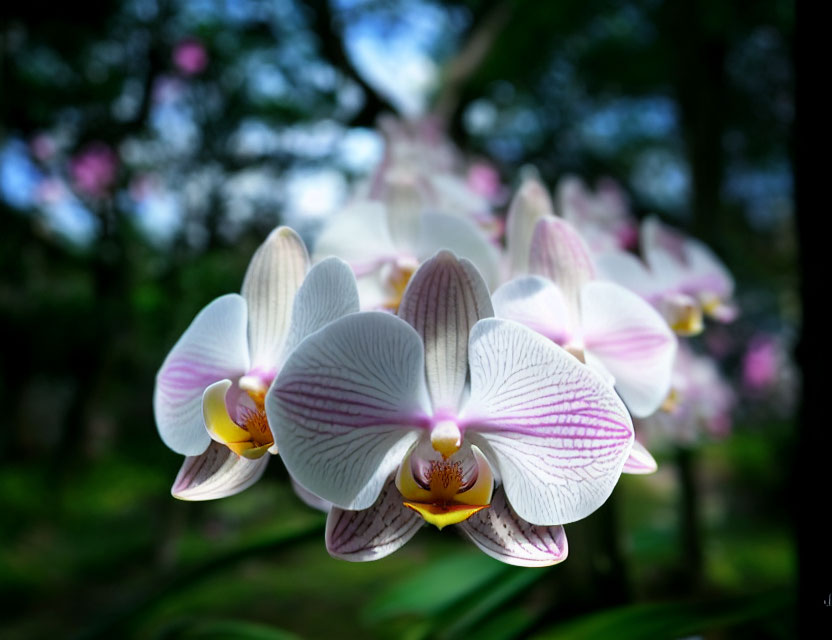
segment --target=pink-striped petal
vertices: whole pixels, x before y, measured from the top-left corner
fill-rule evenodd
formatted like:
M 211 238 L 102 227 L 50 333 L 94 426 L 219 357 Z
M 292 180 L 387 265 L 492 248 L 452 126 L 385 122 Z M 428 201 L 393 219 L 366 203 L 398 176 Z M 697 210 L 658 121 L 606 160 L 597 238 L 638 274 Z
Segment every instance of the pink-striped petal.
M 359 310 L 359 296 L 355 278 L 348 264 L 339 258 L 330 257 L 313 266 L 307 275 L 295 298 L 288 338 L 281 359 L 285 359 L 289 353 L 302 339 L 336 319 Z
M 616 389 L 635 417 L 646 417 L 659 408 L 670 388 L 672 369 L 677 347 L 677 339 L 663 317 L 650 304 L 634 293 L 613 283 L 596 281 L 588 283 L 581 290 L 581 297 L 585 354 L 587 365 L 596 358 L 615 379 Z
M 492 298 L 496 316 L 518 322 L 534 330 L 560 345 L 566 345 L 572 337 L 569 313 L 563 296 L 558 287 L 549 280 L 540 276 L 527 276 L 514 279 L 497 289 Z
M 327 519 L 326 534 L 326 548 L 333 557 L 355 562 L 376 560 L 384 557 L 396 551 L 411 539 L 421 527 L 424 522 L 419 514 L 404 506 L 402 497 L 393 482 L 388 481 L 375 503 L 368 509 L 358 511 L 346 510 L 335 507 L 331 510 Z
M 442 249 L 449 250 L 460 258 L 464 258 L 473 263 L 490 290 L 496 289 L 499 279 L 499 251 L 473 222 L 467 219 L 446 214 L 425 212 L 421 215 L 420 236 L 418 243 L 417 257 L 421 260 L 426 260 Z
M 529 254 L 535 225 L 543 217 L 552 215 L 554 211 L 551 199 L 545 187 L 535 178 L 526 178 L 513 198 L 509 208 L 506 221 L 506 231 L 508 266 L 508 277 L 529 274 Z
M 632 449 L 623 469 L 623 473 L 644 475 L 654 473 L 658 467 L 657 463 L 653 457 L 645 447 L 637 441 L 634 441 Z
M 472 329 L 470 344 L 471 397 L 461 417 L 467 439 L 481 448 L 489 459 L 495 462 L 509 502 L 522 519 L 537 525 L 565 524 L 587 516 L 603 504 L 617 482 L 633 441 L 633 429 L 630 416 L 620 399 L 599 375 L 549 340 L 520 324 L 500 319 L 484 319 Z
M 221 498 L 237 494 L 252 485 L 262 476 L 269 458 L 265 456 L 257 459 L 249 459 L 238 455 L 219 443 L 214 442 L 200 455 L 187 457 L 178 474 L 171 491 L 172 495 L 178 499 L 190 501 L 201 501 Z
M 153 400 L 154 413 L 159 434 L 167 446 L 178 453 L 192 456 L 204 452 L 211 441 L 203 423 L 202 398 L 204 390 L 213 383 L 226 378 L 235 379 L 249 370 L 249 358 L 246 334 L 247 316 L 245 299 L 236 294 L 229 294 L 216 299 L 202 309 L 168 355 L 157 374 Z
M 572 312 L 576 317 L 579 312 L 579 293 L 582 286 L 594 278 L 595 271 L 589 250 L 577 230 L 564 219 L 551 216 L 539 221 L 535 227 L 529 256 L 530 273 L 544 276 L 559 286 Z
M 290 356 L 267 394 L 266 411 L 280 453 L 290 474 L 305 487 L 322 498 L 344 509 L 359 510 L 368 508 L 374 503 L 387 479 L 395 470 L 423 426 L 429 403 L 424 377 L 424 349 L 418 335 L 407 323 L 392 315 L 380 312 L 366 312 L 348 315 L 326 326 L 302 341 Z
M 468 339 L 471 328 L 482 318 L 493 316 L 493 309 L 487 287 L 475 267 L 466 259 L 459 260 L 449 251 L 442 250 L 420 267 L 410 280 L 399 307 L 398 315 L 415 329 L 424 342 L 426 378 L 434 410 L 457 410 L 467 376 L 468 360 Z
M 252 368 L 266 373 L 276 371 L 279 357 L 288 333 L 294 298 L 309 268 L 309 258 L 305 246 L 298 234 L 288 227 L 277 227 L 255 253 L 246 272 L 242 288 L 242 295 L 246 300 L 249 312 L 249 342 Z
M 481 510 L 458 525 L 475 545 L 488 555 L 507 564 L 528 567 L 541 567 L 554 565 L 566 559 L 568 552 L 567 540 L 562 526 L 538 526 L 530 524 L 518 516 L 507 502 L 502 488 L 498 488 L 495 492 L 489 508 Z

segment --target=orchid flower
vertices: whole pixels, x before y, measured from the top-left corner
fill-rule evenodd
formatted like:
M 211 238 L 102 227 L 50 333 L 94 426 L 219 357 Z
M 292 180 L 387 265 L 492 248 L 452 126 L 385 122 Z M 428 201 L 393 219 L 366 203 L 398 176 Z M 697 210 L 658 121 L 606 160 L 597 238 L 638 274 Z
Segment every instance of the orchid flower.
M 661 410 L 637 423 L 654 441 L 656 434 L 661 439 L 687 445 L 700 439 L 704 436 L 723 437 L 730 432 L 732 421 L 731 413 L 736 402 L 736 396 L 731 386 L 724 380 L 713 358 L 695 353 L 687 344 L 681 343 L 674 366 L 671 391 Z
M 395 173 L 387 176 L 384 201 L 360 200 L 334 216 L 321 232 L 317 240 L 313 257 L 316 261 L 330 255 L 338 256 L 349 263 L 357 277 L 362 309 L 385 309 L 395 311 L 410 278 L 420 263 L 442 248 L 447 248 L 472 261 L 486 276 L 486 280 L 492 285 L 496 284 L 497 276 L 498 251 L 472 222 L 464 218 L 431 211 L 413 177 L 408 174 Z
M 230 294 L 217 298 L 202 309 L 168 355 L 158 373 L 154 393 L 154 412 L 159 433 L 166 446 L 187 457 L 172 487 L 173 496 L 187 500 L 206 500 L 232 495 L 250 486 L 263 474 L 270 453 L 277 452 L 264 407 L 265 392 L 293 348 L 302 338 L 338 317 L 358 310 L 358 297 L 353 276 L 345 263 L 332 257 L 309 270 L 309 258 L 301 238 L 287 226 L 275 229 L 253 256 L 243 282 L 242 295 Z
M 437 118 L 429 117 L 411 121 L 403 121 L 393 116 L 379 118 L 379 127 L 384 136 L 386 144 L 384 157 L 368 183 L 365 196 L 374 199 L 379 198 L 384 190 L 387 177 L 391 174 L 410 174 L 418 185 L 431 211 L 464 218 L 475 223 L 492 241 L 498 241 L 502 233 L 501 221 L 492 211 L 493 190 L 499 187 L 496 171 L 491 172 L 486 181 L 481 180 L 472 185 L 470 169 L 476 166 L 467 169 L 460 152 L 444 133 L 441 123 Z M 484 165 L 480 164 L 478 174 L 483 177 Z M 486 193 L 482 193 L 478 186 L 486 186 Z
M 677 340 L 661 315 L 639 296 L 614 283 L 595 280 L 595 269 L 588 249 L 576 229 L 564 219 L 545 215 L 536 222 L 527 254 L 528 271 L 535 275 L 519 277 L 503 285 L 494 293 L 493 302 L 498 317 L 512 319 L 532 328 L 567 350 L 580 360 L 609 378 L 634 416 L 646 416 L 657 410 L 668 393 Z
M 673 329 L 680 335 L 696 335 L 703 330 L 702 313 L 720 322 L 730 322 L 737 316 L 737 310 L 732 301 L 734 286 L 733 278 L 718 258 L 705 245 L 662 224 L 654 217 L 649 217 L 641 225 L 641 247 L 645 263 L 632 254 L 621 252 L 611 252 L 597 256 L 598 269 L 606 277 L 636 292 L 654 305 L 665 317 Z
M 562 561 L 568 552 L 562 525 L 588 516 L 610 496 L 632 447 L 634 433 L 628 412 L 606 381 L 552 342 L 518 323 L 494 318 L 486 284 L 472 263 L 442 250 L 416 270 L 404 294 L 397 316 L 380 312 L 364 312 L 343 317 L 302 341 L 291 355 L 266 396 L 266 412 L 288 471 L 302 486 L 333 505 L 327 518 L 326 543 L 331 555 L 353 561 L 379 559 L 404 545 L 426 521 L 440 528 L 454 524 L 484 552 L 507 563 L 540 567 Z

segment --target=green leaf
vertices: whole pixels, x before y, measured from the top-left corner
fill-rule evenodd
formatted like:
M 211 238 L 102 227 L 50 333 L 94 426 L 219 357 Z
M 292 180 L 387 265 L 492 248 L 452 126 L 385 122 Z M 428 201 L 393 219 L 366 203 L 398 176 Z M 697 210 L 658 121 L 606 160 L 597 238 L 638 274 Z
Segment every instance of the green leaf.
M 557 639 L 586 640 L 614 637 L 618 640 L 630 640 L 676 638 L 693 635 L 781 615 L 794 605 L 791 594 L 779 590 L 775 592 L 715 600 L 662 602 L 637 604 L 604 611 L 554 626 L 533 637 L 537 640 Z
M 440 558 L 402 580 L 383 592 L 369 603 L 364 612 L 367 622 L 377 622 L 403 614 L 432 615 L 448 607 L 507 572 L 507 566 L 483 554 L 477 553 L 460 553 Z
M 224 640 L 228 638 L 233 638 L 237 640 L 299 640 L 299 636 L 284 630 L 263 624 L 254 623 L 237 620 L 184 620 L 174 624 L 159 635 L 159 640 Z
M 545 569 L 535 569 L 508 567 L 506 572 L 471 598 L 470 603 L 466 602 L 459 607 L 462 613 L 450 624 L 443 624 L 437 628 L 436 638 L 452 638 L 463 637 L 473 627 L 487 618 L 516 596 L 530 587 L 547 573 Z

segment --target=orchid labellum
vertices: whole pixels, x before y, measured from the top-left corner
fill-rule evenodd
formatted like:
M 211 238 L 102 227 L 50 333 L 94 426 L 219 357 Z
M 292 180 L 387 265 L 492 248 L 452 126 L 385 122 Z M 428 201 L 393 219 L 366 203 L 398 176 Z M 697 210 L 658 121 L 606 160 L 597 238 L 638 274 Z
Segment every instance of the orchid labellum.
M 335 257 L 320 263 L 309 271 L 309 257 L 300 236 L 286 226 L 275 229 L 254 255 L 245 276 L 241 294 L 222 295 L 202 309 L 168 355 L 158 373 L 154 393 L 154 411 L 159 434 L 168 447 L 187 457 L 171 490 L 175 497 L 187 500 L 205 500 L 232 495 L 250 486 L 263 474 L 269 453 L 277 451 L 264 407 L 265 393 L 291 350 L 304 337 L 334 319 L 358 309 L 358 295 L 350 268 Z
M 331 555 L 355 561 L 375 559 L 391 553 L 406 543 L 426 520 L 440 528 L 453 524 L 486 553 L 512 565 L 545 566 L 564 560 L 567 549 L 562 525 L 588 516 L 608 498 L 634 445 L 630 414 L 605 380 L 550 340 L 517 323 L 494 318 L 486 284 L 472 263 L 442 250 L 415 271 L 396 315 L 368 311 L 340 318 L 301 342 L 282 368 L 266 397 L 266 413 L 288 471 L 299 484 L 333 505 L 328 517 L 326 543 Z

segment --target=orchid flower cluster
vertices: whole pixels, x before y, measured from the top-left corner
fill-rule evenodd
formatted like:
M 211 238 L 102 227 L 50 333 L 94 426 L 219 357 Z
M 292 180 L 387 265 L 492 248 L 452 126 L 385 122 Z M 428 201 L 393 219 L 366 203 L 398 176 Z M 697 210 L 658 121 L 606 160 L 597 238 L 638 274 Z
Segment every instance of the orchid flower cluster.
M 205 306 L 170 352 L 157 375 L 153 409 L 164 444 L 186 457 L 171 491 L 177 499 L 204 500 L 236 494 L 259 480 L 271 455 L 280 454 L 301 499 L 328 512 L 325 543 L 330 555 L 352 561 L 379 559 L 402 547 L 424 525 L 453 526 L 489 556 L 520 566 L 547 566 L 566 559 L 567 544 L 563 526 L 592 514 L 607 500 L 622 473 L 651 473 L 656 461 L 635 438 L 633 420 L 669 411 L 680 360 L 677 337 L 703 329 L 702 313 L 726 322 L 733 314 L 731 276 L 708 249 L 649 218 L 640 228 L 642 259 L 630 252 L 640 234 L 620 190 L 607 184 L 596 196 L 571 177 L 558 188 L 558 212 L 540 181 L 527 177 L 514 195 L 503 226 L 489 197 L 474 190 L 459 155 L 430 124 L 406 125 L 390 120 L 383 124 L 388 147 L 380 167 L 318 234 L 311 256 L 299 236 L 286 226 L 275 229 L 253 256 L 239 293 L 225 295 Z

